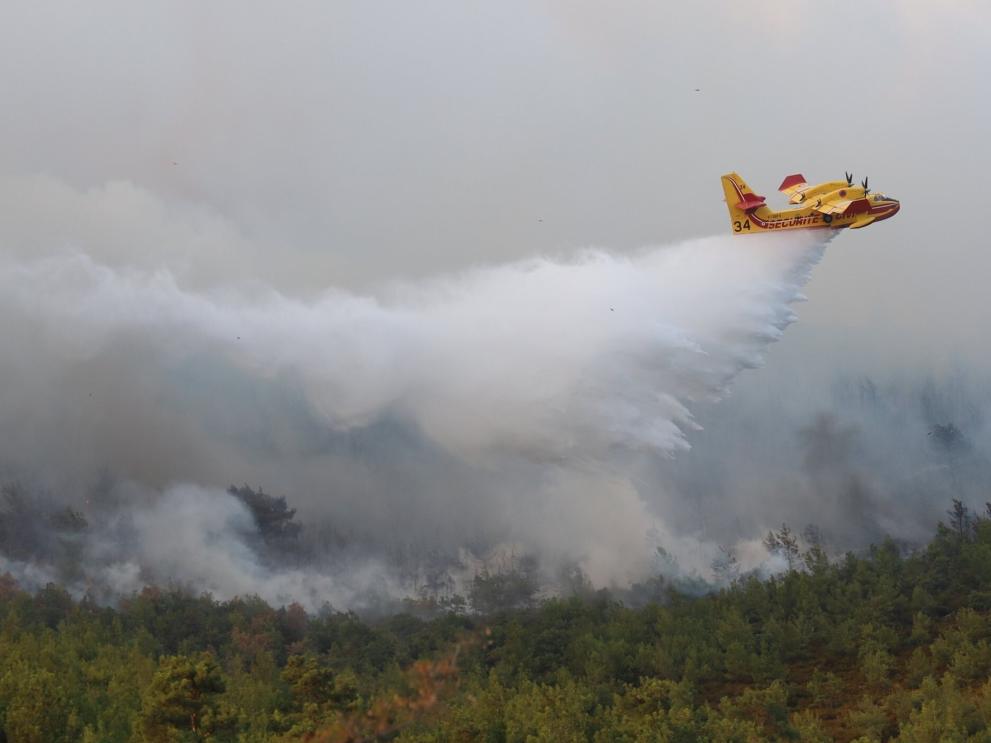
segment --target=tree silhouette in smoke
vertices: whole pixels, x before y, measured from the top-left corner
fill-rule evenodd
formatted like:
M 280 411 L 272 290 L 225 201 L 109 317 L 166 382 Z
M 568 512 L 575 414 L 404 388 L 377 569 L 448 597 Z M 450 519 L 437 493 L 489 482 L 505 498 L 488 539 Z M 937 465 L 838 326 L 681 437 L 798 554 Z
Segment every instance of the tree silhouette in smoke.
M 952 422 L 944 424 L 935 424 L 930 431 L 928 435 L 932 438 L 933 444 L 949 454 L 962 453 L 970 449 L 970 445 L 966 437 L 960 429 Z
M 250 511 L 258 528 L 259 535 L 265 548 L 276 555 L 283 556 L 293 553 L 298 549 L 301 526 L 293 521 L 297 509 L 289 508 L 285 497 L 268 495 L 260 487 L 256 490 L 246 485 L 236 487 L 232 485 L 228 489 L 228 493 L 240 500 Z
M 779 532 L 770 530 L 763 540 L 764 547 L 773 555 L 777 555 L 785 559 L 789 570 L 794 570 L 799 564 L 800 551 L 797 538 L 787 525 L 783 523 Z

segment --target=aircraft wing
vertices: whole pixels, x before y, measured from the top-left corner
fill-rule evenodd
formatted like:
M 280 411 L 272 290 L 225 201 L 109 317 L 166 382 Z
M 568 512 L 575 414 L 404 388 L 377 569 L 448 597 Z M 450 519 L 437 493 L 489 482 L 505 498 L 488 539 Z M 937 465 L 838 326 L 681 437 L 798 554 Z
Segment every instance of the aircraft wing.
M 802 201 L 802 193 L 809 187 L 803 175 L 799 174 L 788 175 L 779 186 L 779 191 L 788 195 L 791 203 L 798 203 Z
M 852 200 L 829 200 L 815 206 L 815 210 L 823 214 L 841 214 L 845 212 L 852 202 Z

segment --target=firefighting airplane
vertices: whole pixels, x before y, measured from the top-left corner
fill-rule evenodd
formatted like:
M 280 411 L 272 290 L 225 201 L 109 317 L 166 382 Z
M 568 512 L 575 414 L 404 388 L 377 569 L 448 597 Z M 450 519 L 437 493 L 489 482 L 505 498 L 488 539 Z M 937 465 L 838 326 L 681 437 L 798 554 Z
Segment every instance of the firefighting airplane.
M 853 186 L 853 174 L 846 173 L 846 180 L 828 182 L 817 185 L 809 185 L 801 174 L 788 175 L 779 186 L 779 190 L 789 196 L 790 203 L 798 206 L 780 211 L 773 211 L 765 205 L 765 197 L 754 194 L 741 177 L 734 172 L 721 177 L 733 232 L 738 234 L 787 229 L 846 228 L 858 229 L 893 216 L 900 208 L 899 202 L 880 193 L 871 193 L 866 177 L 860 186 Z

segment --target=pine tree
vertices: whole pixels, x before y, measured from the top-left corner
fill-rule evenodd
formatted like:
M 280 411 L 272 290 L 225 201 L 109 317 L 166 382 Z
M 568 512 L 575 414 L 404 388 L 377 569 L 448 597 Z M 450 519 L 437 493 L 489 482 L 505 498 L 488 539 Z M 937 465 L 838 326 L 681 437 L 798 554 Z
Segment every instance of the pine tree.
M 183 740 L 191 741 L 232 739 L 233 719 L 220 707 L 219 697 L 225 690 L 223 676 L 212 654 L 203 652 L 196 659 L 181 655 L 163 657 L 151 684 L 143 695 L 139 727 L 145 741 L 153 742 Z

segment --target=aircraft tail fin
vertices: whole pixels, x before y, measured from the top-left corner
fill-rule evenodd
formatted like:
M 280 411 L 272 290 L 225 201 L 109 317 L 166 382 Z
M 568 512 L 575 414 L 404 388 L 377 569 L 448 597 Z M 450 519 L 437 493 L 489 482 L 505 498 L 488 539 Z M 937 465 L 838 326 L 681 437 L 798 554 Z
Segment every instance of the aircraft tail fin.
M 731 226 L 734 232 L 754 231 L 749 218 L 753 213 L 762 217 L 770 211 L 765 204 L 765 197 L 756 195 L 739 175 L 734 172 L 721 177 L 726 202 L 730 218 Z

